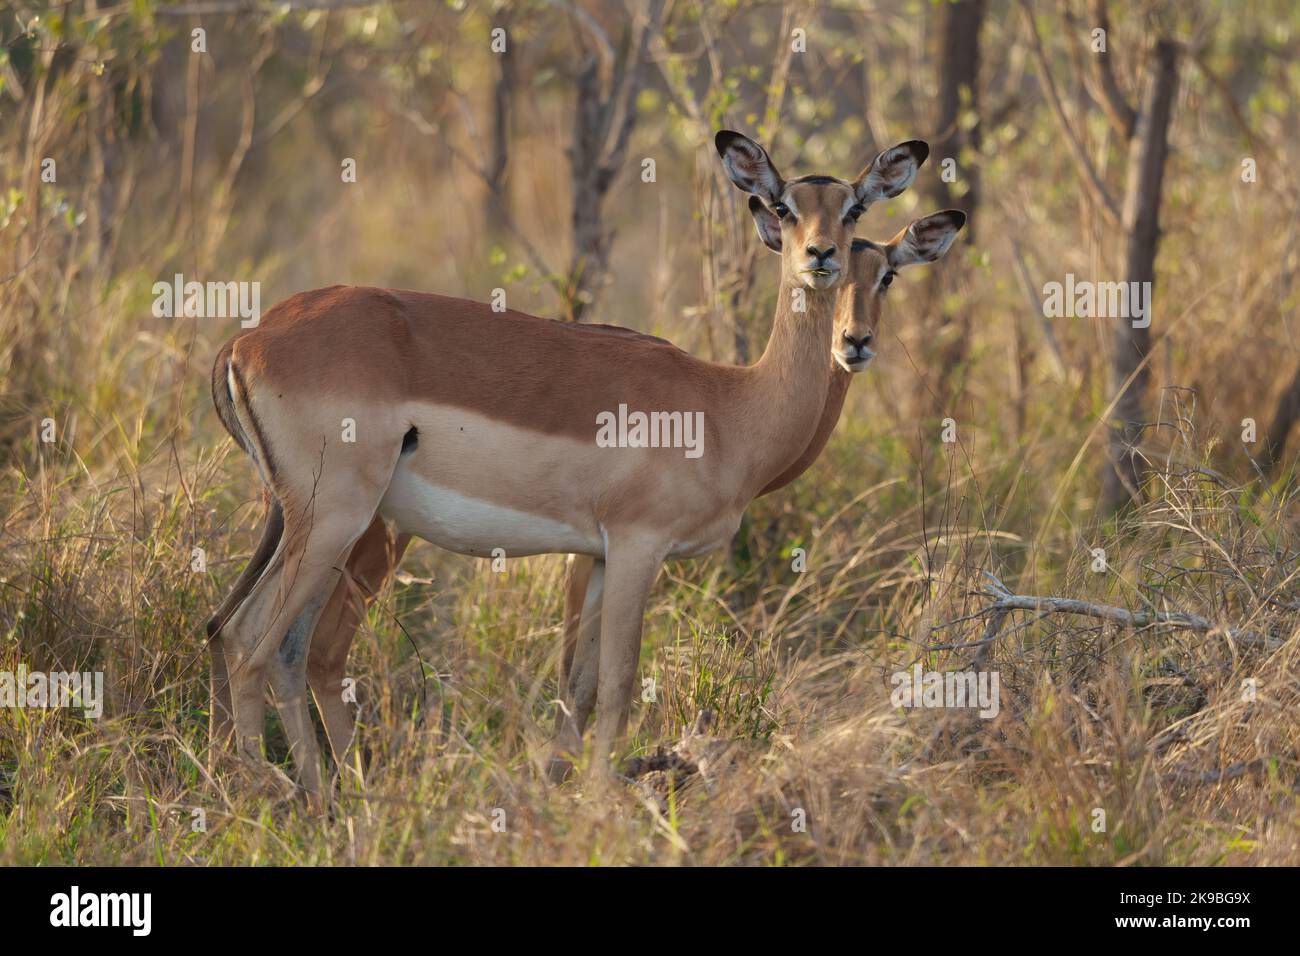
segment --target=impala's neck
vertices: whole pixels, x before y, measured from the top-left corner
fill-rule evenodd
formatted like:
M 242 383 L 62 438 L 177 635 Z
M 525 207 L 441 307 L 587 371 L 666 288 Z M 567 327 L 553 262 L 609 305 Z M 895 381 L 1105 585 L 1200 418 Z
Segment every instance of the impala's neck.
M 760 360 L 746 371 L 740 397 L 744 407 L 744 433 L 735 435 L 740 460 L 744 463 L 745 493 L 750 499 L 787 470 L 806 451 L 825 410 L 832 368 L 827 355 L 832 329 L 835 291 L 813 291 L 783 277 L 772 332 L 766 349 Z M 805 311 L 795 311 L 796 291 Z
M 822 415 L 804 451 L 794 462 L 762 488 L 758 495 L 765 495 L 781 488 L 797 479 L 817 460 L 827 443 L 838 422 L 853 374 L 846 371 L 832 360 L 829 384 Z

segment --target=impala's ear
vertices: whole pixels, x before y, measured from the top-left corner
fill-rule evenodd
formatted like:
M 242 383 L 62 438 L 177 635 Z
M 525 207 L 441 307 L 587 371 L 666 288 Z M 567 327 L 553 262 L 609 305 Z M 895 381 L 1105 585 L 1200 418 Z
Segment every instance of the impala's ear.
M 748 205 L 755 222 L 759 236 L 765 245 L 770 249 L 778 253 L 782 252 L 782 243 L 780 221 L 776 215 L 766 205 L 763 201 L 756 196 L 751 196 Z
M 957 234 L 964 226 L 967 218 L 964 212 L 957 210 L 946 210 L 914 221 L 886 245 L 887 260 L 891 268 L 896 269 L 909 265 L 936 261 L 948 251 Z
M 715 144 L 728 176 L 737 187 L 769 203 L 774 203 L 778 201 L 784 188 L 784 183 L 772 164 L 765 150 L 747 137 L 734 131 L 722 130 L 715 135 Z
M 854 185 L 855 195 L 859 202 L 868 204 L 899 195 L 911 185 L 920 167 L 929 155 L 929 145 L 922 141 L 906 141 L 882 152 L 861 173 Z

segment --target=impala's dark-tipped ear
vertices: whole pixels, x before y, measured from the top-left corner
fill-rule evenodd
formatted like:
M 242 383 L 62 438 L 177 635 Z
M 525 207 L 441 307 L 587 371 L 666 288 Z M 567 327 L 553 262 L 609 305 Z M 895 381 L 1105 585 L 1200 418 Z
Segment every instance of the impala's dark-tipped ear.
M 949 249 L 958 233 L 965 225 L 967 218 L 964 212 L 954 209 L 939 212 L 916 220 L 896 236 L 886 247 L 889 265 L 894 269 L 913 264 L 932 262 L 942 257 Z
M 854 185 L 855 194 L 860 203 L 868 204 L 899 195 L 911 185 L 920 167 L 929 156 L 929 145 L 923 141 L 906 141 L 882 152 L 862 172 Z
M 782 252 L 782 242 L 779 218 L 766 205 L 763 201 L 756 196 L 751 196 L 748 202 L 749 208 L 755 222 L 759 236 L 765 245 L 770 249 L 778 253 Z
M 715 135 L 715 144 L 728 176 L 737 187 L 771 204 L 778 201 L 784 188 L 784 183 L 772 164 L 765 150 L 758 144 L 742 134 L 728 130 L 722 130 Z

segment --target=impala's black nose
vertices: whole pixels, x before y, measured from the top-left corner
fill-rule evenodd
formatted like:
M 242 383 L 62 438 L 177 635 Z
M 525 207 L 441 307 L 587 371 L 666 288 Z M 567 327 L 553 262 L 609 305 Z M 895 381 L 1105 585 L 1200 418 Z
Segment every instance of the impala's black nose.
M 860 338 L 855 338 L 846 331 L 843 333 L 843 337 L 847 344 L 860 350 L 868 347 L 873 339 L 873 334 L 871 330 L 867 330 Z
M 824 250 L 818 250 L 815 246 L 811 245 L 806 247 L 806 253 L 818 260 L 824 261 L 830 258 L 835 254 L 837 247 L 832 244 Z

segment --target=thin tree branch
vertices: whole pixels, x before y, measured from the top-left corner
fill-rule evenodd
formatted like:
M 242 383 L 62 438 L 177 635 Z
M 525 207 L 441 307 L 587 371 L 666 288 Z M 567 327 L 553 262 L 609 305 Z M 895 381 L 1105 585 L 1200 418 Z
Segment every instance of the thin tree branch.
M 1116 79 L 1110 47 L 1110 24 L 1106 0 L 1093 0 L 1092 13 L 1095 26 L 1101 28 L 1106 33 L 1107 51 L 1103 54 L 1094 54 L 1093 60 L 1095 88 L 1090 90 L 1117 132 L 1126 140 L 1131 139 L 1136 128 L 1136 110 L 1126 99 Z
M 1070 146 L 1069 151 L 1084 184 L 1095 204 L 1101 211 L 1108 224 L 1117 229 L 1121 227 L 1121 215 L 1117 206 L 1090 160 L 1084 147 L 1065 112 L 1058 90 L 1047 63 L 1045 52 L 1034 19 L 1033 12 L 1027 0 L 1021 0 L 1021 8 L 1029 27 L 1032 48 L 1039 77 L 1053 112 Z
M 610 67 L 615 63 L 616 58 L 613 46 L 606 32 L 592 16 L 575 3 L 564 0 L 544 0 L 549 6 L 561 8 L 572 15 L 583 27 L 595 42 L 600 52 L 602 60 Z
M 1185 768 L 1175 768 L 1162 774 L 1165 778 L 1177 782 L 1192 785 L 1199 784 L 1212 785 L 1236 779 L 1249 773 L 1262 774 L 1267 768 L 1268 762 L 1262 758 L 1257 760 L 1239 762 L 1222 769 L 1207 771 L 1197 771 Z
M 1029 312 L 1033 317 L 1045 342 L 1048 346 L 1053 373 L 1058 380 L 1063 381 L 1067 379 L 1066 364 L 1062 351 L 1051 324 L 1042 314 L 1042 304 L 1035 291 L 1038 287 L 1033 282 L 1019 241 L 1013 234 L 1010 238 L 1016 277 L 1029 303 Z
M 635 81 L 646 58 L 651 37 L 658 31 L 662 18 L 665 0 L 651 0 L 646 16 L 636 35 L 634 54 L 625 60 L 619 86 L 610 94 L 610 117 L 621 116 L 621 121 L 614 142 L 607 152 L 601 167 L 602 184 L 607 188 L 622 164 L 636 120 L 636 99 L 641 85 Z

